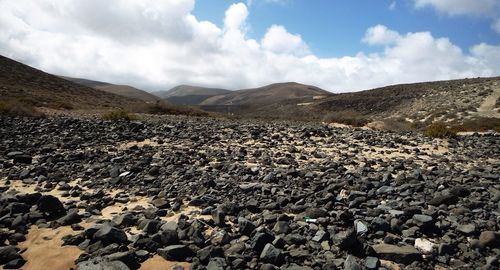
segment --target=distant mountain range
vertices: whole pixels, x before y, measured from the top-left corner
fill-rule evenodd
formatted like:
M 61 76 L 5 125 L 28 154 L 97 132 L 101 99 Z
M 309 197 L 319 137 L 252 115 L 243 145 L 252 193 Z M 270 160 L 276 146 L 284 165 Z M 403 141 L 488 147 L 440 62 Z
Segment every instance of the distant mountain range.
M 156 95 L 134 87 L 78 78 L 63 78 L 52 75 L 7 58 L 0 56 L 0 101 L 10 100 L 19 101 L 40 107 L 84 109 L 103 108 L 137 108 L 151 106 L 151 104 L 174 105 L 178 108 L 194 108 L 226 115 L 235 115 L 243 117 L 276 118 L 293 120 L 339 122 L 355 124 L 364 124 L 369 122 L 397 123 L 405 126 L 420 127 L 435 122 L 443 122 L 454 125 L 472 121 L 476 123 L 485 122 L 500 125 L 500 77 L 467 79 L 396 85 L 358 92 L 334 94 L 317 87 L 292 82 L 272 84 L 263 87 L 230 91 L 226 89 L 181 85 L 166 91 L 155 92 Z

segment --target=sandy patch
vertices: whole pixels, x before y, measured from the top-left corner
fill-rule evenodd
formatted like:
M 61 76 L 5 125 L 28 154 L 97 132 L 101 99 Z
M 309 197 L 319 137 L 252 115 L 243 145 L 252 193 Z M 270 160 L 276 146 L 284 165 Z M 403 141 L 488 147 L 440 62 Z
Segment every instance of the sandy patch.
M 9 187 L 8 191 L 16 191 L 23 194 L 29 194 L 39 192 L 44 195 L 51 195 L 58 198 L 62 201 L 79 201 L 79 198 L 69 196 L 63 197 L 63 193 L 66 193 L 72 189 L 79 184 L 79 180 L 73 180 L 67 184 L 72 188 L 69 190 L 59 190 L 59 185 L 49 191 L 37 191 L 42 187 L 37 184 L 39 183 L 27 184 L 23 183 L 22 180 L 10 180 L 10 184 L 6 185 L 6 179 L 0 180 L 1 186 L 8 186 Z M 88 188 L 80 186 L 81 190 L 89 192 Z
M 491 117 L 500 118 L 500 113 L 495 110 L 496 101 L 500 98 L 500 87 L 498 86 L 497 86 L 493 88 L 493 93 L 484 99 L 482 103 L 479 108 L 478 108 L 476 113 L 478 116 L 485 117 Z
M 330 128 L 351 128 L 351 126 L 345 124 L 337 123 L 329 123 L 328 126 Z
M 27 262 L 21 269 L 26 270 L 43 270 L 47 269 L 56 270 L 66 270 L 75 267 L 74 261 L 79 257 L 82 252 L 80 249 L 75 246 L 62 246 L 63 242 L 61 237 L 71 234 L 76 234 L 70 227 L 60 227 L 56 229 L 46 228 L 39 228 L 33 225 L 26 236 L 27 240 L 19 244 L 19 248 L 27 250 L 22 255 Z
M 157 143 L 157 138 L 152 138 L 150 139 L 146 139 L 142 141 L 133 141 L 125 143 L 120 144 L 118 147 L 119 150 L 125 150 L 130 148 L 134 146 L 141 147 L 143 147 L 147 145 L 150 146 L 159 146 L 158 141 Z
M 165 259 L 158 255 L 156 255 L 142 263 L 141 267 L 138 269 L 143 270 L 168 270 L 172 269 L 177 266 L 177 267 L 181 266 L 185 269 L 189 269 L 191 265 L 190 263 L 184 262 L 173 262 L 165 260 Z
M 385 260 L 380 260 L 381 267 L 383 267 L 387 269 L 394 270 L 401 270 L 401 267 L 396 263 L 391 261 Z

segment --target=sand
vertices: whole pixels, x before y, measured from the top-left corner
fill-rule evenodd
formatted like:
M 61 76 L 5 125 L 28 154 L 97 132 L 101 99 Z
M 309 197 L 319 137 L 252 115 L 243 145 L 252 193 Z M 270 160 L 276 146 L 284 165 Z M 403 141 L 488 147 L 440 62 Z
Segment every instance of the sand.
M 159 145 L 156 140 L 157 140 L 157 138 L 154 138 L 150 139 L 146 139 L 142 141 L 132 141 L 118 145 L 118 149 L 123 150 L 129 149 L 130 148 L 134 146 L 141 147 L 143 147 L 147 145 L 152 146 L 159 146 Z
M 56 229 L 48 228 L 39 228 L 33 225 L 30 229 L 26 237 L 26 241 L 19 244 L 19 249 L 27 249 L 22 255 L 27 262 L 21 269 L 26 270 L 43 270 L 47 269 L 56 270 L 67 270 L 75 266 L 74 261 L 79 257 L 82 252 L 80 249 L 75 246 L 62 246 L 63 242 L 61 237 L 71 234 L 76 234 L 70 227 L 60 227 Z
M 141 267 L 138 269 L 143 270 L 168 270 L 172 269 L 176 266 L 181 266 L 185 269 L 189 269 L 190 267 L 190 263 L 184 262 L 174 262 L 168 261 L 164 259 L 160 256 L 156 255 L 142 263 Z

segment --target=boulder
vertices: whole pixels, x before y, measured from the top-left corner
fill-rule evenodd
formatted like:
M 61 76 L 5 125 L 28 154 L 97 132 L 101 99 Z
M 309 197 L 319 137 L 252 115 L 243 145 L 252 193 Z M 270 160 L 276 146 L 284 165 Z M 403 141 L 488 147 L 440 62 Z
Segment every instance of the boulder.
M 277 266 L 281 266 L 284 262 L 285 257 L 282 251 L 282 250 L 275 248 L 272 244 L 268 243 L 269 244 L 266 244 L 260 255 L 260 258 L 263 262 L 272 264 Z
M 171 245 L 164 248 L 158 249 L 157 251 L 160 256 L 167 260 L 172 261 L 179 261 L 181 262 L 186 261 L 187 258 L 194 256 L 194 255 L 193 251 L 186 246 L 184 245 Z
M 399 246 L 387 244 L 379 244 L 371 246 L 379 258 L 400 263 L 407 265 L 413 263 L 411 262 L 417 261 L 421 259 L 421 255 L 419 251 L 413 247 L 407 245 L 403 246 Z

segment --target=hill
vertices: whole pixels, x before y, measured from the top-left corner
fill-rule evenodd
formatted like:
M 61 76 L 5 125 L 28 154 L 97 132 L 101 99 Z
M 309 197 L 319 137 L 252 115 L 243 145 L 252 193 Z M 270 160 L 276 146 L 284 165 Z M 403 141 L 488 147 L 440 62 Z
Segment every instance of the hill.
M 452 125 L 459 125 L 469 121 L 484 118 L 500 118 L 498 97 L 500 99 L 500 77 L 480 78 L 405 84 L 390 86 L 359 92 L 340 94 L 310 104 L 311 110 L 328 112 L 328 117 L 336 118 L 351 115 L 355 117 L 361 117 L 371 121 L 378 120 L 396 120 L 410 124 L 417 127 L 436 122 L 443 122 Z
M 72 109 L 123 108 L 137 108 L 145 105 L 145 103 L 139 100 L 120 96 L 78 84 L 31 67 L 0 55 L 0 94 L 3 102 L 17 102 L 38 107 L 42 107 Z
M 323 98 L 332 95 L 331 93 L 317 87 L 291 82 L 287 83 L 279 83 L 257 88 L 234 91 L 227 94 L 214 96 L 202 102 L 200 105 L 205 106 L 251 106 L 249 107 L 266 105 L 294 99 L 309 97 Z
M 186 85 L 179 85 L 167 91 L 163 91 L 155 92 L 154 94 L 174 104 L 189 105 L 197 105 L 209 98 L 213 96 L 225 94 L 232 92 L 229 90 L 217 88 L 210 88 L 194 86 Z
M 395 85 L 357 92 L 332 94 L 318 88 L 291 83 L 276 84 L 260 88 L 235 91 L 231 93 L 212 97 L 202 102 L 200 107 L 206 110 L 249 117 L 289 119 L 311 121 L 339 122 L 355 125 L 362 125 L 372 122 L 376 127 L 392 129 L 412 129 L 424 127 L 436 122 L 443 122 L 450 126 L 460 126 L 469 129 L 495 129 L 500 127 L 500 77 L 494 77 L 430 82 Z
M 179 85 L 167 91 L 162 92 L 158 92 L 160 97 L 165 98 L 173 97 L 178 96 L 211 96 L 225 94 L 232 92 L 232 91 L 224 89 L 216 88 L 210 88 L 194 86 L 186 85 Z
M 105 91 L 106 92 L 122 96 L 141 100 L 150 103 L 161 101 L 162 99 L 150 93 L 140 89 L 127 85 L 122 85 L 110 84 L 110 83 L 91 80 L 79 78 L 63 77 L 64 79 L 86 86 Z

